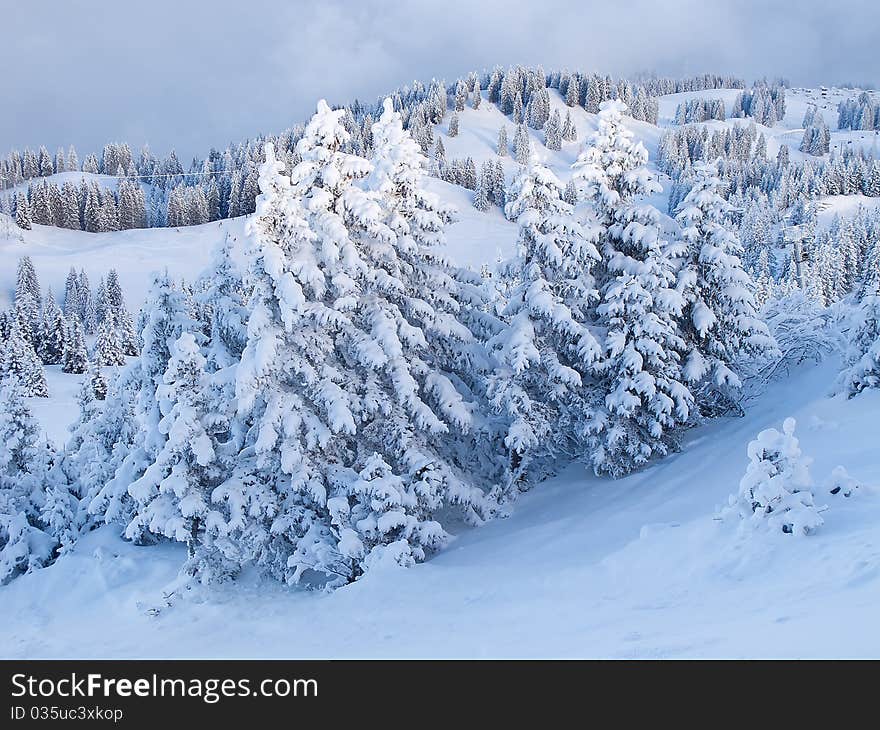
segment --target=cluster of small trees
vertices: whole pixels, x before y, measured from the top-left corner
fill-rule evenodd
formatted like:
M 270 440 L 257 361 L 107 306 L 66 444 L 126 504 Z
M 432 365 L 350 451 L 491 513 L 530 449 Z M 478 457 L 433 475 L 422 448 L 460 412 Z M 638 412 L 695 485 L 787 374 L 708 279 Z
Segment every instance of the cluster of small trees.
M 78 185 L 68 181 L 60 186 L 53 182 L 43 180 L 29 184 L 26 194 L 18 191 L 13 197 L 0 197 L 0 211 L 12 215 L 20 229 L 29 230 L 33 224 L 45 225 L 92 232 L 103 232 L 147 227 L 146 199 L 144 191 L 136 182 L 120 178 L 116 190 L 101 186 L 96 181 L 88 182 L 84 179 Z
M 726 120 L 725 106 L 722 99 L 714 99 L 696 98 L 686 100 L 677 106 L 675 117 L 676 124 L 681 125 L 703 122 L 713 120 Z
M 816 156 L 821 156 L 829 152 L 831 136 L 823 115 L 818 110 L 815 105 L 809 105 L 803 121 L 804 133 L 800 147 L 800 151 Z
M 688 177 L 695 162 L 720 159 L 719 174 L 728 185 L 730 196 L 760 201 L 782 211 L 802 201 L 825 195 L 849 195 L 860 194 L 872 197 L 880 196 L 880 161 L 861 150 L 853 150 L 848 147 L 823 159 L 791 161 L 787 145 L 781 145 L 775 159 L 768 159 L 765 138 L 751 125 L 710 132 L 705 125 L 690 125 L 665 132 L 660 142 L 658 165 L 674 179 L 670 197 L 670 212 L 675 208 L 688 188 Z
M 756 122 L 765 126 L 772 126 L 785 116 L 785 87 L 779 83 L 769 84 L 762 82 L 755 84 L 751 90 L 747 90 L 738 94 L 730 113 L 730 117 L 753 117 Z
M 91 378 L 97 390 L 107 389 L 98 367 L 124 364 L 126 356 L 139 354 L 139 343 L 131 316 L 127 311 L 116 271 L 110 270 L 106 280 L 102 279 L 93 297 L 84 270 L 78 273 L 72 268 L 67 280 L 62 310 L 49 288 L 43 296 L 32 261 L 28 256 L 19 260 L 13 309 L 0 313 L 0 378 L 13 377 L 24 395 L 30 397 L 48 397 L 48 392 L 43 365 L 60 365 L 64 373 L 85 373 L 94 365 Z M 96 335 L 90 359 L 86 341 L 86 335 Z
M 838 107 L 838 129 L 843 130 L 847 129 L 858 130 L 875 130 L 880 129 L 880 107 L 874 97 L 866 92 L 862 92 L 858 97 L 841 101 Z
M 15 151 L 0 161 L 0 191 L 61 172 L 76 172 L 111 175 L 127 181 L 125 189 L 96 191 L 94 182 L 30 184 L 27 191 L 0 197 L 1 212 L 14 214 L 23 228 L 34 223 L 98 232 L 132 228 L 192 225 L 253 213 L 256 204 L 258 171 L 265 143 L 270 141 L 288 166 L 298 163 L 296 146 L 305 129 L 301 124 L 274 135 L 261 135 L 218 151 L 213 148 L 205 159 L 194 159 L 185 169 L 173 150 L 163 160 L 156 157 L 146 145 L 137 156 L 126 143 L 105 144 L 100 156 L 88 155 L 80 162 L 76 149 L 59 150 L 53 158 L 46 149 Z M 483 92 L 518 124 L 544 130 L 548 148 L 557 150 L 562 141 L 575 139 L 574 129 L 569 120 L 555 118 L 550 109 L 548 88 L 558 89 L 568 103 L 596 112 L 601 101 L 618 97 L 629 107 L 632 117 L 656 123 L 658 95 L 678 90 L 743 87 L 741 80 L 712 75 L 683 79 L 646 78 L 635 83 L 600 75 L 563 72 L 544 73 L 543 69 L 518 66 L 479 74 L 473 73 L 447 84 L 436 80 L 427 86 L 417 82 L 394 93 L 391 97 L 405 127 L 427 155 L 435 144 L 434 128 L 452 107 L 454 114 L 468 107 L 479 108 Z M 381 111 L 381 103 L 365 104 L 357 100 L 343 107 L 342 122 L 349 136 L 345 151 L 367 157 L 372 151 L 372 125 Z

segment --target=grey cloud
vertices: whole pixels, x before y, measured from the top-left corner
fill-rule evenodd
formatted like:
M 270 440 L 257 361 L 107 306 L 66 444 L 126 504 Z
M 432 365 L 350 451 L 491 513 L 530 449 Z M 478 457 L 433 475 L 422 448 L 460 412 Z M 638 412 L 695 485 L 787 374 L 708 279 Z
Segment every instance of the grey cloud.
M 279 130 L 306 117 L 319 96 L 340 103 L 355 98 L 370 99 L 414 79 L 451 78 L 471 70 L 520 63 L 625 74 L 646 70 L 675 75 L 711 71 L 739 74 L 748 78 L 783 75 L 797 84 L 880 81 L 880 63 L 874 49 L 880 17 L 876 2 L 853 0 L 838 10 L 818 1 L 786 2 L 666 0 L 618 0 L 611 2 L 461 0 L 398 2 L 371 0 L 310 3 L 270 0 L 125 3 L 91 0 L 51 4 L 1 0 L 4 41 L 0 46 L 4 110 L 0 117 L 0 150 L 24 146 L 76 144 L 81 154 L 96 150 L 106 141 L 118 139 L 138 146 L 147 141 L 160 154 L 175 146 L 182 159 L 261 131 Z

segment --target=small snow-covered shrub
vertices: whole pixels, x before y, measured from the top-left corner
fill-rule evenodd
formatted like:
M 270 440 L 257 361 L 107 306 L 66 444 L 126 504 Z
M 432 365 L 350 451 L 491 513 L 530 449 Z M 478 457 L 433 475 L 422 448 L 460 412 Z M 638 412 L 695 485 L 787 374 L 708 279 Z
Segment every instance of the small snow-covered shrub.
M 794 432 L 797 422 L 792 418 L 786 418 L 782 432 L 772 428 L 761 431 L 748 447 L 750 463 L 741 481 L 738 495 L 732 495 L 724 516 L 736 514 L 752 528 L 764 527 L 790 534 L 810 535 L 824 523 L 820 513 L 823 509 L 814 503 L 813 484 L 809 469 L 811 459 L 803 455 Z
M 825 486 L 828 492 L 833 495 L 839 494 L 845 497 L 853 496 L 862 485 L 860 482 L 848 474 L 847 470 L 842 466 L 838 465 L 833 470 Z

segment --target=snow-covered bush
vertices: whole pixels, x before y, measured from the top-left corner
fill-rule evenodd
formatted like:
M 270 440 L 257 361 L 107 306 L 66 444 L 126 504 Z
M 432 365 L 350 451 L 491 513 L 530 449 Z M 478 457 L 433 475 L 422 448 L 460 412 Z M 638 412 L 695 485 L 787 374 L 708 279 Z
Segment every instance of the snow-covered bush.
M 839 494 L 845 497 L 853 496 L 863 486 L 861 482 L 849 475 L 845 467 L 838 465 L 833 469 L 831 474 L 824 486 L 830 494 L 835 495 Z
M 766 382 L 780 375 L 789 373 L 791 369 L 810 361 L 818 362 L 839 347 L 839 337 L 834 329 L 832 312 L 826 309 L 801 291 L 798 290 L 785 296 L 770 299 L 766 305 L 763 314 L 771 334 L 778 346 L 779 354 L 761 369 L 759 376 Z
M 740 484 L 739 493 L 731 496 L 724 516 L 737 515 L 751 528 L 763 528 L 798 535 L 810 535 L 824 523 L 820 513 L 824 508 L 814 503 L 814 488 L 809 468 L 812 460 L 802 454 L 798 440 L 794 435 L 796 420 L 788 417 L 784 422 L 782 432 L 772 428 L 761 431 L 748 447 L 749 464 Z

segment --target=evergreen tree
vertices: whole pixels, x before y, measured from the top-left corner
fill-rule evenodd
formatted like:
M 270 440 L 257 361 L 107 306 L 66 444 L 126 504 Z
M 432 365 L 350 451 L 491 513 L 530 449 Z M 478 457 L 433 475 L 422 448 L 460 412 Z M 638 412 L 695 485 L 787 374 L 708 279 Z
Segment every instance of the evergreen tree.
M 560 453 L 575 453 L 590 417 L 591 405 L 587 402 L 591 371 L 602 354 L 589 324 L 598 294 L 591 271 L 599 256 L 594 244 L 596 231 L 584 228 L 573 215 L 573 208 L 562 199 L 562 185 L 551 171 L 533 159 L 513 182 L 505 213 L 520 224 L 519 255 L 502 268 L 502 288 L 509 292 L 503 312 L 505 327 L 489 341 L 499 363 L 490 381 L 489 393 L 494 410 L 510 423 L 503 438 L 508 455 L 506 494 L 519 483 L 532 460 Z
M 109 310 L 99 327 L 93 357 L 94 362 L 100 366 L 113 366 L 126 364 L 123 352 L 122 343 L 117 328 L 115 314 Z
M 678 276 L 678 286 L 686 302 L 681 323 L 681 328 L 687 350 L 683 373 L 704 412 L 723 411 L 731 405 L 731 390 L 741 387 L 741 380 L 735 371 L 743 356 L 766 357 L 776 349 L 766 326 L 757 316 L 751 292 L 753 285 L 740 260 L 741 246 L 725 220 L 731 206 L 721 196 L 722 184 L 713 165 L 699 164 L 694 167 L 694 183 L 679 208 L 676 218 L 682 229 L 682 256 Z
M 545 146 L 551 150 L 561 150 L 562 140 L 562 129 L 560 116 L 558 110 L 554 110 L 553 114 L 549 118 L 544 126 L 545 142 Z
M 592 426 L 595 442 L 590 458 L 596 471 L 620 476 L 677 447 L 676 429 L 690 421 L 694 397 L 684 383 L 679 354 L 685 348 L 675 320 L 682 315 L 683 299 L 674 288 L 674 268 L 665 242 L 660 238 L 659 212 L 651 206 L 635 202 L 635 198 L 659 191 L 659 186 L 645 167 L 648 152 L 623 124 L 624 103 L 614 100 L 601 103 L 597 129 L 574 165 L 574 178 L 591 204 L 603 230 L 600 236 L 602 261 L 596 272 L 601 299 L 597 312 L 599 329 L 605 332 L 599 386 L 604 397 Z
M 65 335 L 62 358 L 62 371 L 66 373 L 85 373 L 89 363 L 83 330 L 78 317 L 74 316 L 65 318 Z
M 137 503 L 136 512 L 127 529 L 129 535 L 136 537 L 148 531 L 187 544 L 189 558 L 184 572 L 207 581 L 225 577 L 236 570 L 235 565 L 217 566 L 218 549 L 212 545 L 214 540 L 225 541 L 229 518 L 213 494 L 227 473 L 224 465 L 218 462 L 217 433 L 223 434 L 223 425 L 217 423 L 217 407 L 212 401 L 212 390 L 209 377 L 205 370 L 206 361 L 192 333 L 184 332 L 171 346 L 171 358 L 155 394 L 162 416 L 158 426 L 165 438 L 154 459 L 142 476 L 131 484 L 128 491 Z
M 467 506 L 479 495 L 434 447 L 437 434 L 468 427 L 472 410 L 450 379 L 430 366 L 433 352 L 461 352 L 473 335 L 448 312 L 434 310 L 429 299 L 415 300 L 441 284 L 448 293 L 449 277 L 429 256 L 412 275 L 430 276 L 417 286 L 406 276 L 409 262 L 419 263 L 421 246 L 436 240 L 443 220 L 418 183 L 424 161 L 388 100 L 381 120 L 373 126 L 374 164 L 341 152 L 348 136 L 335 113 L 323 101 L 296 148 L 303 160 L 292 170 L 292 189 L 269 145 L 261 175 L 261 193 L 257 217 L 251 222 L 251 308 L 249 338 L 238 371 L 239 407 L 261 423 L 256 448 L 261 479 L 276 494 L 289 495 L 275 521 L 282 520 L 289 553 L 271 569 L 293 581 L 309 568 L 344 581 L 354 580 L 377 559 L 409 564 L 445 542 L 445 532 L 431 515 L 446 501 Z M 293 363 L 283 369 L 256 355 L 271 351 L 280 363 Z M 277 478 L 293 469 L 292 490 Z M 440 289 L 438 304 L 452 305 Z M 366 191 L 354 183 L 368 175 Z M 334 461 L 327 459 L 326 449 L 337 455 Z M 283 439 L 280 453 L 275 449 L 276 440 Z M 284 415 L 295 407 L 296 418 Z M 430 348 L 428 335 L 438 343 Z
M 529 137 L 525 125 L 520 124 L 517 128 L 513 141 L 514 149 L 514 159 L 518 164 L 523 165 L 527 164 L 531 154 Z
M 494 173 L 494 167 L 488 159 L 483 165 L 479 176 L 474 197 L 474 207 L 478 210 L 485 212 L 489 207 L 489 190 L 492 185 L 492 180 Z
M 576 141 L 577 137 L 577 133 L 576 128 L 571 118 L 570 111 L 566 111 L 565 119 L 563 123 L 561 132 L 562 140 L 570 142 Z
M 41 293 L 36 273 L 30 257 L 24 256 L 18 260 L 14 305 L 15 303 L 15 316 L 19 326 L 21 334 L 32 346 L 38 346 L 41 335 Z
M 46 444 L 40 440 L 40 428 L 23 401 L 27 394 L 14 379 L 0 378 L 0 585 L 18 575 L 45 565 L 52 559 L 57 543 L 44 529 L 41 513 L 45 505 L 45 498 L 51 455 Z
M 106 398 L 108 390 L 108 383 L 97 363 L 91 362 L 88 368 L 88 386 L 92 396 L 95 400 L 102 401 Z
M 848 367 L 844 372 L 844 383 L 846 391 L 851 398 L 866 389 L 880 388 L 880 284 L 874 283 L 862 299 L 855 312 L 853 321 L 850 326 L 850 340 L 847 355 Z M 874 275 L 880 283 L 880 268 L 876 268 Z
M 447 132 L 448 136 L 452 138 L 458 136 L 459 132 L 459 118 L 457 113 L 453 112 L 452 116 L 450 118 L 449 124 Z
M 44 363 L 50 365 L 62 363 L 65 336 L 64 317 L 54 298 L 51 288 L 47 290 L 42 312 L 41 334 L 39 340 L 38 354 Z
M 9 337 L 4 346 L 0 366 L 0 376 L 11 377 L 17 381 L 26 397 L 48 397 L 48 390 L 42 363 L 28 340 L 22 336 L 18 322 L 13 320 Z
M 499 130 L 498 134 L 497 151 L 498 156 L 503 157 L 507 156 L 508 152 L 508 139 L 506 127 L 502 126 Z

